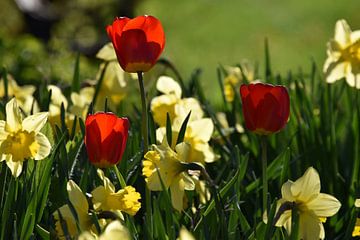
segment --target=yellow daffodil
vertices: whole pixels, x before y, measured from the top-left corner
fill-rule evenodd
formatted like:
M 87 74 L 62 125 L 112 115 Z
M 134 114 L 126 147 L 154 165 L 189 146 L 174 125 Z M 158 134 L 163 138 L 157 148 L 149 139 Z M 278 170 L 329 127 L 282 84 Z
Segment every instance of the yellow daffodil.
M 360 30 L 352 32 L 349 26 L 345 20 L 337 20 L 335 27 L 335 34 L 334 38 L 328 42 L 328 47 L 327 53 L 328 57 L 325 63 L 323 68 L 325 75 L 326 80 L 328 83 L 332 83 L 343 78 L 345 78 L 347 82 L 351 87 L 355 87 L 360 90 Z
M 132 239 L 128 230 L 119 220 L 115 220 L 117 221 L 112 221 L 106 228 L 104 232 L 99 236 L 95 234 L 88 231 L 85 232 L 80 235 L 78 239 L 81 240 L 116 240 L 114 239 L 128 240 Z
M 227 71 L 227 75 L 224 79 L 224 92 L 225 100 L 228 102 L 233 102 L 235 97 L 235 93 L 234 89 L 237 90 L 241 82 L 243 82 L 243 74 L 249 82 L 254 80 L 254 70 L 252 65 L 246 60 L 242 60 L 241 63 L 241 67 L 243 68 L 238 67 L 224 66 L 226 73 Z
M 33 96 L 34 91 L 35 92 L 36 88 L 35 86 L 29 85 L 19 86 L 15 80 L 12 76 L 8 74 L 7 76 L 8 86 L 8 96 L 11 97 L 15 97 L 19 105 L 24 112 L 28 114 L 33 110 L 35 113 L 39 111 L 39 107 L 38 104 Z M 0 96 L 1 98 L 5 96 L 5 93 L 4 82 L 2 78 L 0 80 Z
M 49 107 L 49 121 L 53 127 L 55 124 L 60 125 L 60 118 L 61 110 L 61 106 L 63 103 L 65 110 L 66 110 L 68 106 L 68 102 L 66 98 L 62 93 L 61 89 L 58 87 L 54 85 L 48 85 L 47 89 L 49 90 L 47 91 L 51 91 L 51 97 Z
M 205 181 L 199 179 L 200 173 L 199 171 L 189 171 L 192 178 L 195 184 L 195 190 L 199 196 L 200 203 L 206 204 L 211 198 L 211 194 L 209 190 L 206 185 Z
M 339 201 L 334 197 L 328 194 L 320 193 L 320 179 L 318 173 L 314 168 L 310 167 L 304 174 L 304 175 L 294 182 L 289 180 L 283 185 L 281 190 L 282 194 L 282 198 L 278 202 L 278 210 L 285 204 L 294 204 L 299 214 L 299 238 L 309 240 L 325 239 L 325 234 L 323 224 L 328 216 L 330 217 L 337 213 L 341 205 Z M 286 209 L 280 216 L 276 223 L 276 226 L 281 227 L 283 226 L 290 235 L 291 229 L 291 218 L 292 210 Z
M 51 145 L 47 137 L 43 134 L 40 131 L 47 121 L 48 113 L 42 112 L 31 115 L 23 119 L 15 97 L 6 104 L 6 121 L 0 120 L 0 151 L 1 157 L 0 161 L 6 161 L 7 166 L 9 167 L 14 177 L 18 177 L 22 171 L 23 162 L 27 159 L 41 160 L 45 158 L 49 155 L 51 149 Z
M 141 198 L 140 194 L 131 186 L 126 186 L 125 188 L 115 192 L 115 187 L 111 182 L 104 174 L 103 170 L 97 169 L 98 176 L 103 180 L 103 186 L 100 186 L 93 190 L 92 193 L 93 198 L 92 199 L 94 210 L 99 211 L 120 211 L 125 212 L 133 216 L 137 213 L 141 206 L 141 204 L 139 201 Z
M 81 89 L 79 93 L 73 92 L 72 91 L 71 96 L 72 106 L 70 106 L 69 112 L 83 119 L 85 119 L 90 104 L 93 98 L 95 91 L 96 90 L 92 87 L 86 87 Z
M 191 121 L 199 119 L 203 117 L 203 112 L 199 103 L 195 98 L 187 98 L 181 99 L 182 91 L 180 85 L 176 81 L 169 77 L 165 76 L 161 76 L 158 80 L 156 84 L 157 90 L 163 94 L 154 98 L 151 102 L 151 109 L 155 122 L 161 126 L 166 126 L 167 112 L 169 115 L 171 120 L 178 118 L 184 120 L 191 110 L 190 122 Z
M 146 178 L 146 182 L 149 189 L 153 191 L 163 191 L 161 181 L 166 189 L 170 188 L 172 204 L 174 208 L 180 211 L 183 209 L 183 204 L 184 190 L 194 190 L 195 186 L 193 179 L 187 173 L 183 163 L 186 163 L 188 158 L 190 149 L 188 143 L 181 143 L 176 146 L 174 152 L 168 144 L 165 137 L 161 145 L 153 145 L 152 150 L 147 152 L 144 157 L 143 166 L 143 174 Z
M 352 235 L 353 237 L 358 236 L 360 236 L 360 218 L 357 218 L 356 221 L 355 226 L 353 230 Z M 355 207 L 359 208 L 360 206 L 360 199 L 356 199 L 355 204 L 354 202 Z
M 184 142 L 187 142 L 189 145 L 189 155 L 186 161 L 189 162 L 199 162 L 203 164 L 213 162 L 218 159 L 218 157 L 208 143 L 212 135 L 214 128 L 213 121 L 209 118 L 205 118 L 201 119 L 188 122 L 184 137 Z M 182 123 L 182 119 L 176 118 L 172 125 L 172 147 L 173 149 L 179 134 Z M 159 142 L 165 137 L 166 133 L 166 126 L 161 128 L 157 129 L 156 134 L 157 139 Z
M 87 200 L 85 196 L 77 184 L 73 181 L 69 180 L 67 184 L 67 188 L 69 199 L 74 208 L 79 225 L 81 231 L 89 230 L 92 224 L 91 219 L 88 213 L 89 208 Z M 73 238 L 77 237 L 80 233 L 77 228 L 76 219 L 73 213 L 68 205 L 64 205 L 57 210 L 57 211 L 53 213 L 54 219 L 55 217 L 56 222 L 55 226 L 57 234 L 60 239 L 68 239 L 68 237 Z M 63 227 L 65 224 L 67 232 L 70 236 L 66 236 Z M 61 218 L 64 222 L 61 224 Z M 59 215 L 60 212 L 61 217 Z
M 178 236 L 177 240 L 195 240 L 194 236 L 183 226 L 180 230 L 179 233 L 179 238 Z
M 105 99 L 108 98 L 108 106 L 112 109 L 116 109 L 116 106 L 126 97 L 128 90 L 128 83 L 131 75 L 123 71 L 118 63 L 114 48 L 113 47 L 113 43 L 108 43 L 97 53 L 96 57 L 103 60 L 105 62 L 107 62 L 107 67 L 104 62 L 100 65 L 99 72 L 97 78 L 98 80 L 101 73 L 104 69 L 106 67 L 103 78 L 102 85 L 101 85 L 95 107 L 96 111 L 102 111 L 104 107 Z

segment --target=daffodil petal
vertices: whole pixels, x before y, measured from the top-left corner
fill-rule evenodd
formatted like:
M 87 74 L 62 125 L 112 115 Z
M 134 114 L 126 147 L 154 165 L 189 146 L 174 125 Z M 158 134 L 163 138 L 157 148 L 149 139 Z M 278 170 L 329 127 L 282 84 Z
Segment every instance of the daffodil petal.
M 22 118 L 21 113 L 16 100 L 17 99 L 13 98 L 6 104 L 6 125 L 5 127 L 8 132 L 14 132 L 20 129 L 21 129 Z
M 193 180 L 190 176 L 185 173 L 182 173 L 182 177 L 184 182 L 184 188 L 185 190 L 189 190 L 190 191 L 195 189 L 195 184 Z
M 294 195 L 293 197 L 291 190 L 291 186 L 293 185 L 293 182 L 290 180 L 287 181 L 287 182 L 283 184 L 281 190 L 283 200 L 284 198 L 287 201 L 291 202 L 295 201 Z
M 302 213 L 301 212 L 299 222 L 300 220 L 299 229 L 299 237 L 300 239 L 313 240 L 317 240 L 321 237 L 322 233 L 322 224 L 319 219 L 315 216 L 307 213 Z
M 187 161 L 190 153 L 191 148 L 189 144 L 185 142 L 183 142 L 178 144 L 177 144 L 175 148 L 175 149 L 178 154 L 180 159 L 179 160 L 183 162 L 189 162 Z
M 360 207 L 360 199 L 356 199 L 354 204 L 356 208 L 357 207 Z
M 0 142 L 5 140 L 7 138 L 8 134 L 5 130 L 6 122 L 2 120 L 0 120 Z
M 333 62 L 335 63 L 331 63 L 325 73 L 326 82 L 331 83 L 332 83 L 345 77 L 348 70 L 346 69 L 349 67 L 349 63 L 347 62 Z
M 69 197 L 70 202 L 71 202 L 78 214 L 79 219 L 80 221 L 81 213 L 82 212 L 87 214 L 89 206 L 87 200 L 85 196 L 79 187 L 74 181 L 70 180 L 69 180 L 67 184 L 67 189 Z
M 36 132 L 36 133 L 40 131 L 46 123 L 49 114 L 46 112 L 41 112 L 33 115 L 31 115 L 27 117 L 23 120 L 22 125 L 23 129 L 29 132 L 33 132 L 32 131 Z
M 350 36 L 351 34 L 351 30 L 349 26 L 345 20 L 341 19 L 336 22 L 335 29 L 335 35 L 334 39 L 338 42 L 340 43 L 343 48 L 347 47 L 351 42 Z
M 50 153 L 51 149 L 51 145 L 47 137 L 43 134 L 39 132 L 35 135 L 35 141 L 39 144 L 39 148 L 34 158 L 36 160 L 41 160 L 47 157 Z
M 158 80 L 157 81 L 156 86 L 157 90 L 165 94 L 173 94 L 179 99 L 181 98 L 182 90 L 179 84 L 173 78 L 166 76 L 160 76 Z
M 9 167 L 11 171 L 13 176 L 16 177 L 17 177 L 21 174 L 23 165 L 23 162 L 21 161 L 17 161 L 15 162 L 10 159 L 11 160 L 6 160 L 6 163 L 8 167 Z M 7 156 L 9 156 L 8 154 Z
M 112 42 L 108 43 L 101 48 L 96 55 L 96 57 L 103 60 L 108 61 L 116 60 L 116 56 L 114 48 Z
M 209 118 L 206 118 L 198 120 L 191 122 L 190 122 L 189 126 L 191 129 L 191 135 L 196 138 L 205 142 L 208 142 L 210 139 L 213 133 L 214 127 L 214 125 L 211 119 Z
M 109 179 L 105 176 L 104 172 L 100 169 L 97 169 L 97 173 L 99 177 L 103 180 L 103 184 L 105 188 L 105 190 L 109 193 L 113 193 L 115 192 L 115 188 L 114 186 Z
M 334 197 L 328 194 L 320 193 L 317 198 L 314 199 L 306 204 L 307 208 L 315 213 L 315 215 L 323 217 L 328 217 L 332 216 L 337 213 L 341 206 L 341 203 Z
M 185 184 L 183 178 L 182 180 L 181 176 L 177 176 L 179 177 L 176 177 L 170 187 L 171 196 L 172 204 L 175 209 L 179 211 L 182 211 L 183 209 L 183 200 Z
M 91 193 L 93 197 L 92 199 L 94 210 L 98 211 L 106 208 L 106 196 L 108 196 L 107 192 L 104 186 L 100 186 L 96 188 L 91 192 Z
M 288 233 L 292 232 L 291 231 L 291 230 L 288 226 L 289 221 L 290 223 L 289 225 L 291 226 L 291 210 L 288 210 L 283 212 L 278 220 L 275 224 L 275 226 L 279 227 L 284 226 Z
M 292 194 L 298 201 L 307 202 L 315 198 L 319 195 L 320 191 L 320 178 L 318 173 L 313 167 L 309 167 L 306 171 L 302 177 L 301 177 L 293 183 L 290 189 Z
M 194 236 L 184 227 L 182 227 L 179 232 L 179 238 L 176 240 L 195 240 Z
M 121 239 L 124 240 L 130 240 L 131 238 L 127 228 L 123 225 L 122 225 L 120 221 L 117 220 L 110 223 L 106 228 L 104 232 L 99 238 L 99 240 Z

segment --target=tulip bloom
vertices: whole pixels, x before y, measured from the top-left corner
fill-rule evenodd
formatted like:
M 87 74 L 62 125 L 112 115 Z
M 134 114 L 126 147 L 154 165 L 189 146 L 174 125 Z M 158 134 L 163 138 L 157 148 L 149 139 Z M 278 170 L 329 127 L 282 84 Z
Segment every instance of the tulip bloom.
M 269 84 L 257 83 L 247 85 L 243 84 L 240 88 L 240 92 L 243 106 L 243 113 L 246 126 L 249 130 L 261 135 L 268 135 L 279 131 L 284 128 L 289 118 L 290 106 L 289 96 L 287 90 L 284 86 L 274 86 Z
M 101 112 L 88 116 L 85 123 L 86 127 L 85 139 L 85 143 L 89 159 L 92 164 L 100 168 L 104 168 L 112 166 L 117 164 L 121 159 L 126 146 L 126 142 L 128 137 L 129 122 L 127 118 L 118 118 L 114 113 L 107 113 Z
M 133 73 L 138 72 L 144 72 L 149 71 L 156 62 L 163 50 L 165 45 L 165 35 L 160 21 L 152 16 L 140 16 L 133 19 L 130 19 L 126 17 L 120 17 L 115 19 L 112 25 L 107 26 L 106 28 L 108 35 L 112 42 L 119 62 L 124 71 Z

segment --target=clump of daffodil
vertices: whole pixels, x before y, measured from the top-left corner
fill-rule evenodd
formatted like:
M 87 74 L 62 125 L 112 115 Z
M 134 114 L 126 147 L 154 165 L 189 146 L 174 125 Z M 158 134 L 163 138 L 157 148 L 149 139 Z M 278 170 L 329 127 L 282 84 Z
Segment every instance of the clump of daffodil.
M 9 167 L 14 177 L 18 177 L 22 173 L 23 162 L 28 159 L 41 160 L 45 158 L 49 155 L 51 149 L 51 145 L 47 137 L 43 134 L 40 131 L 47 121 L 48 113 L 46 112 L 37 113 L 29 116 L 23 119 L 15 97 L 6 104 L 6 121 L 0 120 L 0 151 L 1 157 L 0 161 L 6 161 L 7 166 Z
M 152 145 L 152 149 L 145 154 L 143 162 L 143 169 L 142 171 L 148 187 L 151 191 L 159 191 L 170 189 L 172 204 L 175 209 L 179 211 L 183 210 L 183 199 L 185 190 L 194 190 L 195 186 L 193 179 L 189 175 L 185 167 L 190 150 L 189 144 L 184 142 L 177 145 L 173 151 L 166 141 L 165 137 L 161 145 Z M 162 186 L 162 182 L 165 188 L 164 190 Z
M 360 218 L 357 218 L 356 221 L 355 226 L 353 230 L 352 235 L 353 237 L 358 236 L 360 236 Z M 360 199 L 356 199 L 355 204 L 354 204 L 356 208 L 360 208 Z
M 181 98 L 182 90 L 179 84 L 173 79 L 169 77 L 165 76 L 161 76 L 158 80 L 156 84 L 157 90 L 163 94 L 152 99 L 151 104 L 151 110 L 153 114 L 154 121 L 161 127 L 166 126 L 166 122 L 167 114 L 168 113 L 171 120 L 178 118 L 184 120 L 190 111 L 191 111 L 190 121 L 196 120 L 202 118 L 204 114 L 198 101 L 194 98 Z
M 20 108 L 26 113 L 28 114 L 32 111 L 33 112 L 38 112 L 39 108 L 38 104 L 33 96 L 34 91 L 35 92 L 36 88 L 35 86 L 29 85 L 19 86 L 14 78 L 9 74 L 7 76 L 8 86 L 7 84 L 8 90 L 8 96 L 11 97 L 15 97 L 18 103 Z M 2 77 L 0 80 L 0 98 L 3 98 L 5 95 L 4 81 Z
M 81 240 L 116 240 L 114 239 L 128 240 L 132 239 L 128 230 L 119 220 L 115 220 L 108 224 L 103 233 L 99 236 L 95 234 L 92 232 L 87 231 L 81 234 L 78 239 Z
M 52 90 L 51 91 L 51 99 L 49 107 L 49 115 L 50 113 L 49 121 L 53 127 L 56 125 L 61 126 L 61 117 L 60 119 L 61 111 L 61 105 L 65 106 L 64 107 L 65 113 L 65 123 L 68 128 L 71 129 L 74 123 L 75 117 L 76 116 L 85 120 L 88 109 L 93 97 L 95 90 L 93 87 L 86 87 L 81 89 L 78 94 L 77 92 L 71 92 L 71 100 L 72 104 L 70 107 L 67 99 L 63 94 L 60 88 L 54 85 L 48 85 L 48 91 Z
M 224 87 L 223 91 L 224 91 L 225 100 L 228 102 L 233 102 L 235 97 L 235 92 L 243 81 L 244 77 L 244 75 L 249 82 L 254 80 L 254 69 L 252 65 L 246 60 L 241 61 L 241 68 L 239 67 L 225 66 L 224 68 L 227 74 L 224 79 Z
M 104 104 L 106 97 L 108 100 L 108 106 L 112 109 L 116 109 L 116 106 L 126 97 L 129 90 L 129 80 L 131 77 L 131 75 L 123 71 L 118 62 L 112 43 L 108 43 L 97 53 L 96 57 L 104 61 L 104 62 L 100 64 L 99 72 L 97 78 L 99 80 L 100 75 L 104 70 L 105 66 L 106 68 L 103 77 L 102 83 L 98 94 L 96 103 L 95 108 L 98 111 L 103 110 Z
M 325 239 L 325 234 L 323 224 L 328 216 L 330 217 L 337 213 L 341 206 L 341 203 L 334 197 L 328 194 L 320 193 L 320 179 L 318 173 L 314 168 L 310 167 L 304 174 L 304 175 L 294 182 L 289 180 L 281 187 L 282 197 L 277 204 L 277 217 L 275 225 L 278 227 L 284 227 L 290 235 L 291 231 L 292 209 L 295 208 L 299 215 L 299 238 L 310 240 Z
M 360 30 L 352 32 L 349 26 L 346 21 L 342 19 L 337 21 L 335 27 L 335 32 L 334 39 L 329 40 L 327 47 L 327 53 L 328 57 L 324 65 L 323 71 L 324 71 L 326 80 L 328 83 L 332 83 L 343 78 L 345 78 L 347 82 L 351 87 L 355 87 L 360 90 Z
M 119 213 L 124 212 L 128 213 L 128 214 L 133 216 L 137 213 L 141 206 L 141 204 L 139 201 L 141 198 L 140 194 L 131 186 L 126 186 L 125 188 L 115 192 L 115 187 L 111 182 L 104 174 L 103 170 L 97 169 L 98 176 L 103 180 L 103 186 L 98 187 L 92 191 L 92 200 L 95 211 L 114 211 Z
M 69 238 L 73 239 L 79 236 L 80 231 L 90 230 L 92 223 L 91 218 L 88 213 L 89 207 L 86 197 L 81 190 L 77 184 L 73 181 L 69 180 L 67 184 L 67 188 L 69 199 L 75 211 L 77 216 L 77 220 L 74 215 L 70 208 L 67 204 L 59 208 L 53 215 L 56 221 L 55 228 L 57 235 L 60 239 L 67 239 Z M 78 222 L 80 228 L 79 230 L 77 226 L 77 222 Z M 66 233 L 70 236 L 66 236 L 65 232 Z M 66 229 L 66 231 L 63 230 Z
M 197 120 L 191 121 L 188 122 L 183 141 L 189 144 L 189 155 L 186 159 L 187 162 L 199 162 L 203 164 L 213 162 L 219 158 L 214 152 L 209 143 L 214 130 L 214 126 L 212 121 L 209 117 Z M 183 119 L 177 117 L 172 124 L 172 148 L 174 148 L 179 134 Z M 162 127 L 156 130 L 156 136 L 159 142 L 165 137 L 166 133 L 166 127 Z

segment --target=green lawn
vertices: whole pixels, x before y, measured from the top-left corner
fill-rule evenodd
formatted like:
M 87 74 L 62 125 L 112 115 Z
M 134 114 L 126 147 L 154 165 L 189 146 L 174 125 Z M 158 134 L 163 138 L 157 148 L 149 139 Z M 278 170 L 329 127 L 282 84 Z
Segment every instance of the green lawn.
M 326 56 L 326 42 L 332 37 L 336 20 L 343 18 L 347 20 L 353 30 L 360 29 L 360 4 L 359 0 L 334 1 L 330 0 L 305 1 L 293 0 L 284 1 L 276 0 L 271 1 L 257 0 L 199 0 L 165 1 L 155 0 L 153 1 L 144 1 L 138 10 L 138 14 L 150 14 L 159 18 L 163 23 L 166 33 L 167 41 L 164 55 L 174 62 L 184 76 L 188 77 L 194 68 L 199 67 L 203 69 L 203 81 L 208 91 L 213 90 L 215 84 L 208 84 L 216 81 L 216 66 L 220 63 L 225 65 L 238 63 L 241 59 L 246 58 L 253 62 L 258 61 L 261 68 L 263 64 L 264 39 L 269 38 L 272 67 L 274 72 L 286 73 L 289 69 L 296 70 L 301 66 L 306 69 L 310 67 L 310 59 L 313 57 L 321 68 Z

